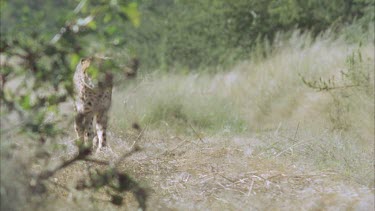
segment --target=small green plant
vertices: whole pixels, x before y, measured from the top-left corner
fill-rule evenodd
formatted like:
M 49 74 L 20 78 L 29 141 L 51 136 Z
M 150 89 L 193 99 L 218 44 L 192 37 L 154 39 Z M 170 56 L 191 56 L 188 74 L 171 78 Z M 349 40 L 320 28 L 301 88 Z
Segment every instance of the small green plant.
M 309 87 L 315 90 L 320 91 L 329 91 L 339 89 L 343 89 L 355 87 L 371 88 L 371 74 L 366 64 L 363 60 L 361 52 L 357 50 L 347 57 L 346 66 L 347 66 L 347 70 L 340 71 L 341 75 L 341 80 L 339 81 L 333 76 L 329 77 L 328 79 L 324 79 L 320 77 L 318 80 L 308 80 L 304 77 L 300 75 L 302 82 Z
M 327 79 L 321 77 L 317 80 L 308 80 L 303 76 L 300 75 L 302 82 L 308 87 L 317 91 L 328 92 L 332 98 L 333 106 L 330 110 L 330 119 L 333 124 L 333 129 L 346 130 L 352 126 L 350 121 L 349 114 L 355 110 L 354 97 L 363 95 L 371 100 L 374 94 L 374 86 L 373 82 L 374 76 L 372 65 L 370 60 L 366 61 L 363 58 L 360 50 L 359 49 L 348 55 L 346 61 L 346 69 L 341 71 L 339 79 L 332 76 Z

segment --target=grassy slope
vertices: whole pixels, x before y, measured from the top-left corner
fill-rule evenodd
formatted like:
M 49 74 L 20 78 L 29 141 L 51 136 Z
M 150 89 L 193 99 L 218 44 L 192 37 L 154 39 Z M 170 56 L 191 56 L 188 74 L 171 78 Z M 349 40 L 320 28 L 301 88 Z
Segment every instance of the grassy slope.
M 213 75 L 207 74 L 186 75 L 174 74 L 156 74 L 145 78 L 123 90 L 119 89 L 115 91 L 111 125 L 114 134 L 126 134 L 131 122 L 138 121 L 146 129 L 146 135 L 139 143 L 145 151 L 124 166 L 125 170 L 132 171 L 139 178 L 143 178 L 154 191 L 154 202 L 170 208 L 187 209 L 217 209 L 227 208 L 231 210 L 254 208 L 299 209 L 341 208 L 370 209 L 374 206 L 374 181 L 373 168 L 374 146 L 374 93 L 373 74 L 374 48 L 373 43 L 362 47 L 346 44 L 341 41 L 322 37 L 313 42 L 306 37 L 297 34 L 286 42 L 280 42 L 280 46 L 266 59 L 255 62 L 246 61 L 234 67 L 231 71 Z M 340 71 L 348 69 L 348 60 L 353 52 L 360 52 L 364 61 L 358 67 L 370 74 L 370 83 L 366 93 L 359 88 L 339 90 L 328 92 L 317 92 L 305 86 L 302 82 L 299 74 L 309 78 L 327 77 L 334 75 L 338 84 L 347 84 L 341 77 Z M 337 107 L 333 97 L 339 100 L 341 106 Z M 132 138 L 128 138 L 126 145 L 130 146 Z M 116 147 L 123 142 L 113 143 Z

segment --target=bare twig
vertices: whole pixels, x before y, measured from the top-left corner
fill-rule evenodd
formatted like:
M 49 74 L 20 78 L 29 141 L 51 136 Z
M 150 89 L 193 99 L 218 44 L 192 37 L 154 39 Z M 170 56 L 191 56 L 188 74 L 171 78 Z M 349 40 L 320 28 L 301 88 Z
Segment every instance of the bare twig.
M 360 87 L 362 85 L 344 85 L 342 86 L 330 87 L 326 89 L 318 89 L 318 91 L 327 91 L 339 89 L 344 89 L 356 87 Z
M 304 141 L 299 141 L 301 142 L 298 142 L 286 148 L 275 156 L 276 159 L 278 157 L 287 151 L 290 150 L 300 144 L 304 143 Z
M 107 161 L 98 160 L 89 158 L 85 158 L 82 160 L 89 162 L 95 163 L 101 165 L 109 165 L 109 162 Z
M 294 135 L 293 141 L 295 141 L 296 136 L 299 128 L 299 123 L 300 125 L 299 121 Z
M 294 147 L 300 144 L 301 143 L 303 143 L 303 141 L 301 141 L 296 143 L 295 143 L 292 145 L 286 148 L 276 155 L 275 158 L 279 157 L 281 155 L 287 151 L 292 149 Z M 298 123 L 293 139 L 294 142 L 296 139 L 297 134 L 299 127 L 299 123 Z
M 90 150 L 86 150 L 77 154 L 76 156 L 69 160 L 63 162 L 52 170 L 47 170 L 43 172 L 38 176 L 38 180 L 45 180 L 49 178 L 54 175 L 54 174 L 60 170 L 65 168 L 71 165 L 77 161 L 81 160 L 85 161 L 92 162 L 104 165 L 108 165 L 109 164 L 105 161 L 98 160 L 87 158 L 87 157 L 89 154 Z
M 250 196 L 252 191 L 253 187 L 255 181 L 253 179 L 249 188 L 247 196 Z
M 230 179 L 227 177 L 218 173 L 216 174 L 223 178 L 227 180 L 232 183 L 235 183 L 235 181 L 231 179 Z
M 277 135 L 279 132 L 280 127 L 281 129 L 282 123 L 283 122 L 280 122 L 277 128 L 274 133 L 274 135 Z
M 132 149 L 135 145 L 137 141 L 138 142 L 143 135 L 146 130 L 148 129 L 148 125 L 146 125 L 145 129 L 142 130 L 139 134 L 136 139 L 133 143 L 130 148 Z
M 200 136 L 197 132 L 193 127 L 190 122 L 187 122 L 187 123 L 193 131 L 195 134 L 199 139 L 203 144 L 204 142 Z
M 130 156 L 136 152 L 140 151 L 140 149 L 141 148 L 137 147 L 136 142 L 141 139 L 141 138 L 146 130 L 147 130 L 148 126 L 148 124 L 139 134 L 136 139 L 131 146 L 131 151 L 128 152 L 124 154 L 118 159 L 113 163 L 113 166 L 116 168 L 125 158 Z
M 184 140 L 182 141 L 175 147 L 171 149 L 168 149 L 161 153 L 156 156 L 156 157 L 160 157 L 158 156 L 163 155 L 167 153 L 167 152 L 171 152 L 182 146 L 186 141 L 187 143 L 187 140 Z
M 47 170 L 38 175 L 38 181 L 46 180 L 51 177 L 57 172 L 61 169 L 65 168 L 70 165 L 77 161 L 82 159 L 82 155 L 78 154 L 78 155 L 71 159 L 72 160 L 65 161 L 60 165 L 55 168 L 56 169 L 51 170 Z
M 138 147 L 134 147 L 132 150 L 126 153 L 125 153 L 111 165 L 115 168 L 126 158 L 132 155 L 136 152 L 140 151 L 140 148 Z

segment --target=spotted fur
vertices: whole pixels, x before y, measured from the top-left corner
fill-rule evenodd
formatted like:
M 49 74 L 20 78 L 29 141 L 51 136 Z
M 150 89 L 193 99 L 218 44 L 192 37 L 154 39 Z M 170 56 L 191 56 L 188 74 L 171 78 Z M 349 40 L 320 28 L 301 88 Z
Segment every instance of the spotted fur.
M 87 70 L 92 62 L 92 58 L 86 58 L 80 60 L 79 64 L 77 65 L 73 80 L 75 91 L 75 108 L 76 112 L 75 121 L 75 130 L 79 140 L 83 140 L 86 145 L 93 146 L 93 141 L 97 143 L 97 151 L 108 144 L 107 143 L 106 136 L 108 120 L 108 112 L 111 105 L 111 101 L 113 82 L 112 74 L 108 73 L 105 73 L 105 77 L 99 81 L 97 85 L 93 83 L 93 81 L 87 73 Z M 95 128 L 93 127 L 94 123 L 95 118 Z

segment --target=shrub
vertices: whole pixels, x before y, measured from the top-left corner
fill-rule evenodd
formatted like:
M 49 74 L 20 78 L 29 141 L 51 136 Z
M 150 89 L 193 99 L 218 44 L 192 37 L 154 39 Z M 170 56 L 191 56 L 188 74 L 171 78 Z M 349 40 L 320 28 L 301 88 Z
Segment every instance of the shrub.
M 248 58 L 249 54 L 260 40 L 268 40 L 273 41 L 277 33 L 290 31 L 297 28 L 303 31 L 311 31 L 314 37 L 329 28 L 333 28 L 338 31 L 355 20 L 360 29 L 366 29 L 375 20 L 373 10 L 374 2 L 370 0 L 341 1 L 337 0 L 332 1 L 298 0 L 267 1 L 239 0 L 231 2 L 220 0 L 198 1 L 190 1 L 182 0 L 177 1 L 165 0 L 161 1 L 141 1 L 140 11 L 143 15 L 140 27 L 130 27 L 124 32 L 131 50 L 140 56 L 144 70 L 160 68 L 167 71 L 175 67 L 187 67 L 191 69 L 196 69 L 202 67 L 213 67 L 225 64 L 232 64 L 240 59 Z

